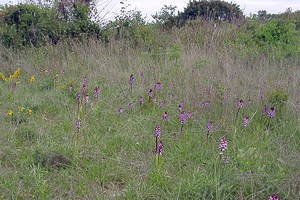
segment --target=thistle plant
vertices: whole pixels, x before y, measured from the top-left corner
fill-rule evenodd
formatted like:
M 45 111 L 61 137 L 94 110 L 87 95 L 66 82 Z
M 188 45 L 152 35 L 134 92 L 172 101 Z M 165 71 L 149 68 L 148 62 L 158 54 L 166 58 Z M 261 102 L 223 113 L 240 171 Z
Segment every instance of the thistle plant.
M 212 129 L 213 125 L 212 121 L 208 121 L 207 126 L 206 124 L 207 131 L 206 136 L 206 140 L 208 143 L 208 137 Z

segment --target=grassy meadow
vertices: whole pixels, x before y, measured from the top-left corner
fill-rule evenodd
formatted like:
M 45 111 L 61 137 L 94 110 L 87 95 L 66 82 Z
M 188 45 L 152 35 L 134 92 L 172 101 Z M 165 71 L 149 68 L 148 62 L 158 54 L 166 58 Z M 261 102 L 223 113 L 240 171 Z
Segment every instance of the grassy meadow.
M 0 117 L 0 199 L 268 199 L 277 192 L 279 199 L 298 199 L 300 194 L 300 78 L 300 64 L 299 57 L 284 57 L 272 50 L 265 54 L 254 48 L 250 48 L 230 42 L 238 33 L 237 27 L 226 24 L 199 27 L 197 24 L 179 29 L 153 31 L 152 35 L 147 35 L 149 43 L 140 43 L 134 46 L 127 40 L 113 40 L 106 44 L 92 40 L 66 43 L 38 48 L 28 48 L 18 51 L 0 47 Z M 156 140 L 162 142 L 164 148 L 162 153 L 156 149 Z

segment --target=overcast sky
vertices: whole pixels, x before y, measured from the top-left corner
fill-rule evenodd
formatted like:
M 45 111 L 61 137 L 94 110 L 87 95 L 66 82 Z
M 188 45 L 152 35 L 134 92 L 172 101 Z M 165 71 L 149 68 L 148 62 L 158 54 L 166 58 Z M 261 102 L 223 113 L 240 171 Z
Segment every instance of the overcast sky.
M 300 10 L 300 0 L 227 0 L 227 2 L 231 2 L 238 4 L 243 11 L 245 15 L 249 15 L 251 13 L 256 13 L 260 10 L 267 10 L 268 13 L 279 13 L 283 12 L 288 8 L 292 8 L 292 11 Z M 151 16 L 152 15 L 165 5 L 170 5 L 175 6 L 179 9 L 176 10 L 182 11 L 184 7 L 186 7 L 189 1 L 190 0 L 129 0 L 125 1 L 125 5 L 131 4 L 127 9 L 131 10 L 135 9 L 141 11 L 144 16 L 147 15 L 147 19 L 152 19 Z M 119 12 L 121 7 L 120 0 L 98 0 L 100 5 L 106 2 L 110 2 L 107 8 L 111 13 L 115 13 Z M 19 2 L 19 0 L 0 0 L 0 4 L 15 3 Z

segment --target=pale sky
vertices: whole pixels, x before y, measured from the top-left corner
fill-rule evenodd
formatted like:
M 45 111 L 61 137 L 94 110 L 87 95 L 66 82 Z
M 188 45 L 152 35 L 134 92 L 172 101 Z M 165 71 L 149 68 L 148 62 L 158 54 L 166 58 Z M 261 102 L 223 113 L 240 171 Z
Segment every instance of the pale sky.
M 300 0 L 227 0 L 227 2 L 232 2 L 238 4 L 243 11 L 245 15 L 249 15 L 251 13 L 255 14 L 260 10 L 265 10 L 269 13 L 280 13 L 284 12 L 288 7 L 292 8 L 292 11 L 300 10 Z M 130 5 L 127 10 L 131 10 L 135 9 L 142 12 L 143 16 L 147 16 L 147 19 L 152 19 L 151 15 L 156 14 L 154 13 L 158 11 L 165 5 L 169 5 L 176 6 L 178 11 L 183 11 L 183 8 L 187 6 L 189 0 L 129 0 L 125 1 L 125 5 L 131 4 Z M 102 8 L 105 3 L 109 2 L 107 9 L 112 13 L 108 16 L 113 16 L 112 12 L 113 13 L 118 13 L 122 5 L 119 2 L 123 0 L 98 0 L 102 6 Z M 0 0 L 0 4 L 15 3 L 19 2 L 19 0 Z

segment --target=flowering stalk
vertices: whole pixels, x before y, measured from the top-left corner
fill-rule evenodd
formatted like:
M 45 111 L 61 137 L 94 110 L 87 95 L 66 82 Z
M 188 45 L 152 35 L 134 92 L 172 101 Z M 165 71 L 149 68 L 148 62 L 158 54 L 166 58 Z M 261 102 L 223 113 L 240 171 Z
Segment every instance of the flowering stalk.
M 273 117 L 274 119 L 275 113 L 275 108 L 273 107 L 271 107 L 269 112 L 268 113 L 269 119 L 267 127 L 269 130 L 270 126 L 270 121 Z
M 156 151 L 156 165 L 158 168 L 159 164 L 159 159 L 160 157 L 163 153 L 163 149 L 164 147 L 162 141 L 160 140 L 157 146 Z
M 79 145 L 79 139 L 81 124 L 81 120 L 79 119 L 77 119 L 75 123 L 77 129 L 76 142 L 75 146 L 76 148 L 76 158 L 78 158 L 79 152 L 78 143 Z
M 213 126 L 212 121 L 208 121 L 206 128 L 207 127 L 206 141 L 208 142 L 208 137 L 210 133 L 210 132 L 212 129 L 212 124 Z
M 237 104 L 238 110 L 237 109 L 236 120 L 238 117 L 239 112 L 243 105 L 243 101 L 244 100 L 240 99 Z
M 180 122 L 181 126 L 180 131 L 181 135 L 183 131 L 183 126 L 186 122 L 186 114 L 184 112 L 180 112 Z
M 160 125 L 156 125 L 154 131 L 154 135 L 156 139 L 156 144 L 155 148 L 157 151 L 158 145 L 158 138 L 160 137 L 161 133 L 161 129 Z
M 132 93 L 134 81 L 135 81 L 135 78 L 133 74 L 131 74 L 129 80 L 131 90 L 131 94 Z
M 219 147 L 220 153 L 222 160 L 224 159 L 224 155 L 222 154 L 226 151 L 224 150 L 227 150 L 228 142 L 226 138 L 224 137 L 220 140 Z

